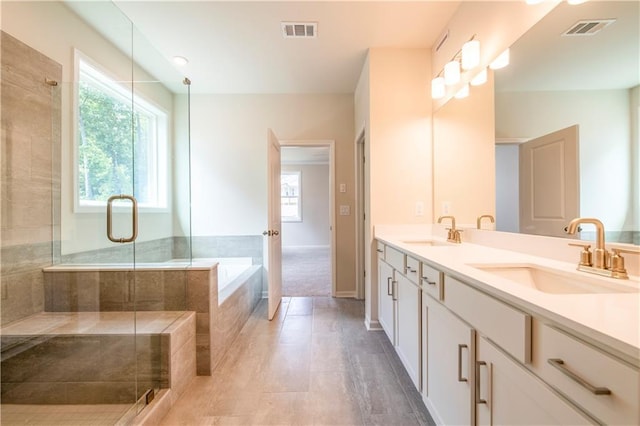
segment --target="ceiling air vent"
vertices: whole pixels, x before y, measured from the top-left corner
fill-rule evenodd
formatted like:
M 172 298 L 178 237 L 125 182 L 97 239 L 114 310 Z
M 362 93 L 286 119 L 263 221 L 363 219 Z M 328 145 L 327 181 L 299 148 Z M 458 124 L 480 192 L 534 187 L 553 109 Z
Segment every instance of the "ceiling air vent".
M 317 38 L 317 22 L 281 22 L 282 34 L 284 38 Z
M 595 34 L 607 26 L 611 24 L 617 20 L 615 19 L 593 19 L 591 20 L 583 20 L 579 21 L 573 25 L 567 30 L 561 36 L 590 36 Z

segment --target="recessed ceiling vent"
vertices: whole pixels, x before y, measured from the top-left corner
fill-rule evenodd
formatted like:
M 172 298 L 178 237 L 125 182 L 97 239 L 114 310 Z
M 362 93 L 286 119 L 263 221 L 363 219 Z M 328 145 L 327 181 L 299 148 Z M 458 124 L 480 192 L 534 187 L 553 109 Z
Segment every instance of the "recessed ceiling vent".
M 594 19 L 590 20 L 583 20 L 579 21 L 573 25 L 566 31 L 561 36 L 590 36 L 596 34 L 607 26 L 615 22 L 617 19 Z
M 282 34 L 284 38 L 317 38 L 317 22 L 281 22 Z

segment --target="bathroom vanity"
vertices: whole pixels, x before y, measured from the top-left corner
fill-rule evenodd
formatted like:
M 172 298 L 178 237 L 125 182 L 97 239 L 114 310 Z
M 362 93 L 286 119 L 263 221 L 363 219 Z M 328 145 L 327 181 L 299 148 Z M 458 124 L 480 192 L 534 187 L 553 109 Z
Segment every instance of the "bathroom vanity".
M 596 277 L 577 271 L 574 263 L 466 242 L 454 244 L 434 235 L 396 232 L 390 227 L 376 228 L 379 321 L 437 424 L 640 424 L 640 284 L 633 274 L 629 280 Z

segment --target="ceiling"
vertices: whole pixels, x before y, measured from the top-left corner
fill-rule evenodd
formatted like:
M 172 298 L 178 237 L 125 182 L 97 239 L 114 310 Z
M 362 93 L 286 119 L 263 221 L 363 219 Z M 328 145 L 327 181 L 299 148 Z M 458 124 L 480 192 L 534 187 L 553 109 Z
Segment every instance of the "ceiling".
M 281 162 L 285 165 L 289 164 L 293 165 L 316 164 L 329 164 L 329 159 L 330 151 L 328 147 L 317 147 L 281 146 Z
M 496 91 L 584 90 L 626 89 L 640 84 L 640 1 L 592 1 L 578 5 L 572 6 L 562 2 L 516 42 L 511 49 L 511 62 L 509 66 L 495 72 Z M 568 37 L 560 35 L 580 20 L 616 18 L 615 22 L 593 35 Z
M 394 1 L 352 2 L 338 1 L 256 2 L 234 1 L 129 1 L 115 0 L 116 4 L 133 22 L 136 27 L 166 59 L 179 55 L 188 58 L 189 63 L 179 71 L 192 81 L 191 91 L 195 93 L 290 93 L 354 93 L 369 47 L 430 48 L 441 34 L 460 3 L 456 1 L 414 1 L 406 2 Z M 317 39 L 284 39 L 281 33 L 281 21 L 310 21 L 318 23 Z

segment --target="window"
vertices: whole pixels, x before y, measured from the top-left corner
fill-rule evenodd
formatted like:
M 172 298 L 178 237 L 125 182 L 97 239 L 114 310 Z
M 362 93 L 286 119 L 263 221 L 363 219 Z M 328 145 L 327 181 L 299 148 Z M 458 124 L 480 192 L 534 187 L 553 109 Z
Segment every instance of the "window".
M 166 158 L 167 134 L 167 114 L 135 94 L 132 99 L 131 89 L 121 85 L 79 56 L 78 69 L 77 111 L 78 116 L 76 168 L 77 172 L 77 204 L 80 211 L 92 211 L 91 206 L 104 206 L 111 195 L 120 194 L 133 194 L 142 208 L 167 208 L 167 181 Z
M 281 217 L 283 222 L 298 222 L 302 221 L 301 190 L 301 171 L 286 171 L 281 173 Z

